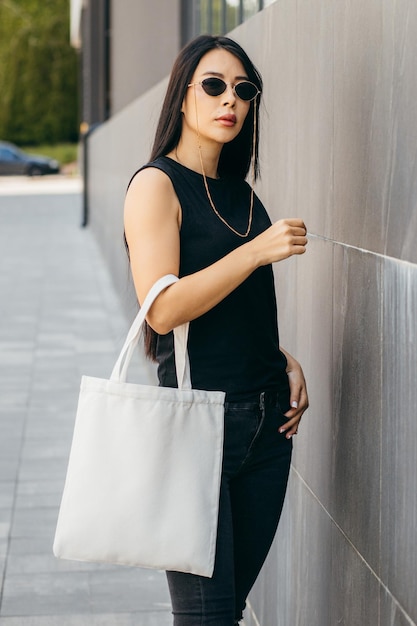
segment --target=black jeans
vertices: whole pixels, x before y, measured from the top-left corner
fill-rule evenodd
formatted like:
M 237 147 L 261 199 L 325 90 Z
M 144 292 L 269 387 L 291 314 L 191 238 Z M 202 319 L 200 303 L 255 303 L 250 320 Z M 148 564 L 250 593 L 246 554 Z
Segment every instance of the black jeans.
M 275 534 L 283 505 L 291 460 L 292 442 L 277 430 L 286 421 L 276 392 L 262 392 L 256 402 L 225 403 L 225 438 L 215 567 L 213 577 L 209 578 L 177 572 L 167 572 L 167 576 L 174 616 L 174 626 L 232 626 L 241 619 L 247 596 L 257 577 L 267 555 Z M 288 398 L 283 401 L 284 412 L 289 409 Z

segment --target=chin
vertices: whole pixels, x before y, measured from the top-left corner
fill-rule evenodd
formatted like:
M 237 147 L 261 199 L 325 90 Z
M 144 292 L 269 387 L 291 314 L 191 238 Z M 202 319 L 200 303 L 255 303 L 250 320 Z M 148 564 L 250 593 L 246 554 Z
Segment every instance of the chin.
M 238 128 L 238 130 L 235 126 L 234 128 L 225 129 L 220 133 L 218 133 L 216 139 L 221 143 L 228 143 L 235 139 L 238 135 L 240 132 L 241 128 Z

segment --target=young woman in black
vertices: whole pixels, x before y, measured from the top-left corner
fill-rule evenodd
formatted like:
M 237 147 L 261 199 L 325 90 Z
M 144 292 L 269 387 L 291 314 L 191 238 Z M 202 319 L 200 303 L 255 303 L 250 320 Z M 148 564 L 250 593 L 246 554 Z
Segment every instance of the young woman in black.
M 282 219 L 273 224 L 252 188 L 258 172 L 259 112 L 263 80 L 241 46 L 226 37 L 200 36 L 187 45 L 176 60 L 161 113 L 150 161 L 133 176 L 125 202 L 125 231 L 136 292 L 141 303 L 154 281 L 166 274 L 175 274 L 181 279 L 158 296 L 147 318 L 146 353 L 157 361 L 160 385 L 177 387 L 174 363 L 172 329 L 190 320 L 188 348 L 193 388 L 225 391 L 225 437 L 215 569 L 212 578 L 167 571 L 175 626 L 232 626 L 241 620 L 246 599 L 267 555 L 277 527 L 285 495 L 292 450 L 292 438 L 309 403 L 301 365 L 279 345 L 272 263 L 306 252 L 306 227 L 301 219 Z M 251 185 L 244 181 L 251 170 Z

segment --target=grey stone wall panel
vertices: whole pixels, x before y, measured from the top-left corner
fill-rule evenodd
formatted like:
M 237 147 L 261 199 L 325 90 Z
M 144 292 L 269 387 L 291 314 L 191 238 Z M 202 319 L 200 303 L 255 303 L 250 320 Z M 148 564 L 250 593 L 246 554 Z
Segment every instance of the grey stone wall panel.
M 417 126 L 415 69 L 417 46 L 415 34 L 417 27 L 416 4 L 407 0 L 395 3 L 353 0 L 349 2 L 335 3 L 334 94 L 334 164 L 335 226 L 333 236 L 336 240 L 415 263 L 417 256 L 415 246 L 410 246 L 410 220 L 416 227 L 416 140 Z
M 417 83 L 415 79 L 416 73 L 417 45 L 417 3 L 412 0 L 403 0 L 402 2 L 384 3 L 384 25 L 386 33 L 384 44 L 384 73 L 380 81 L 388 86 L 387 100 L 388 114 L 385 118 L 384 131 L 389 134 L 390 140 L 388 147 L 389 169 L 385 187 L 386 196 L 384 200 L 387 216 L 385 248 L 384 253 L 390 256 L 417 264 L 417 249 L 415 243 L 415 235 L 417 229 Z
M 336 246 L 334 267 L 333 340 L 333 399 L 332 496 L 329 506 L 329 512 L 374 570 L 379 572 L 380 500 L 380 440 L 381 418 L 381 266 L 380 258 L 357 250 Z
M 416 360 L 417 344 L 417 266 L 386 259 L 384 263 L 384 291 L 383 308 L 384 312 L 383 343 L 382 444 L 381 464 L 382 468 L 381 485 L 381 576 L 390 591 L 408 614 L 417 616 L 417 597 L 414 584 L 409 583 L 415 579 L 417 568 L 417 421 L 416 417 L 417 397 L 417 364 Z

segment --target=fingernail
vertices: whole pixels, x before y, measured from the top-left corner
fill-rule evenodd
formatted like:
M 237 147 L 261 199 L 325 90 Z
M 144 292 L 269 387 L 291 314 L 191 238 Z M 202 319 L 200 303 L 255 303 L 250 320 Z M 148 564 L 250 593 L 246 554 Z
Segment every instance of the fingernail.
M 297 401 L 293 401 L 291 404 L 291 407 L 294 408 L 298 408 L 298 403 Z
M 286 436 L 287 439 L 291 439 L 292 437 L 292 435 L 290 434 Z
M 279 431 L 280 435 L 281 434 L 285 432 L 285 428 L 280 428 Z

